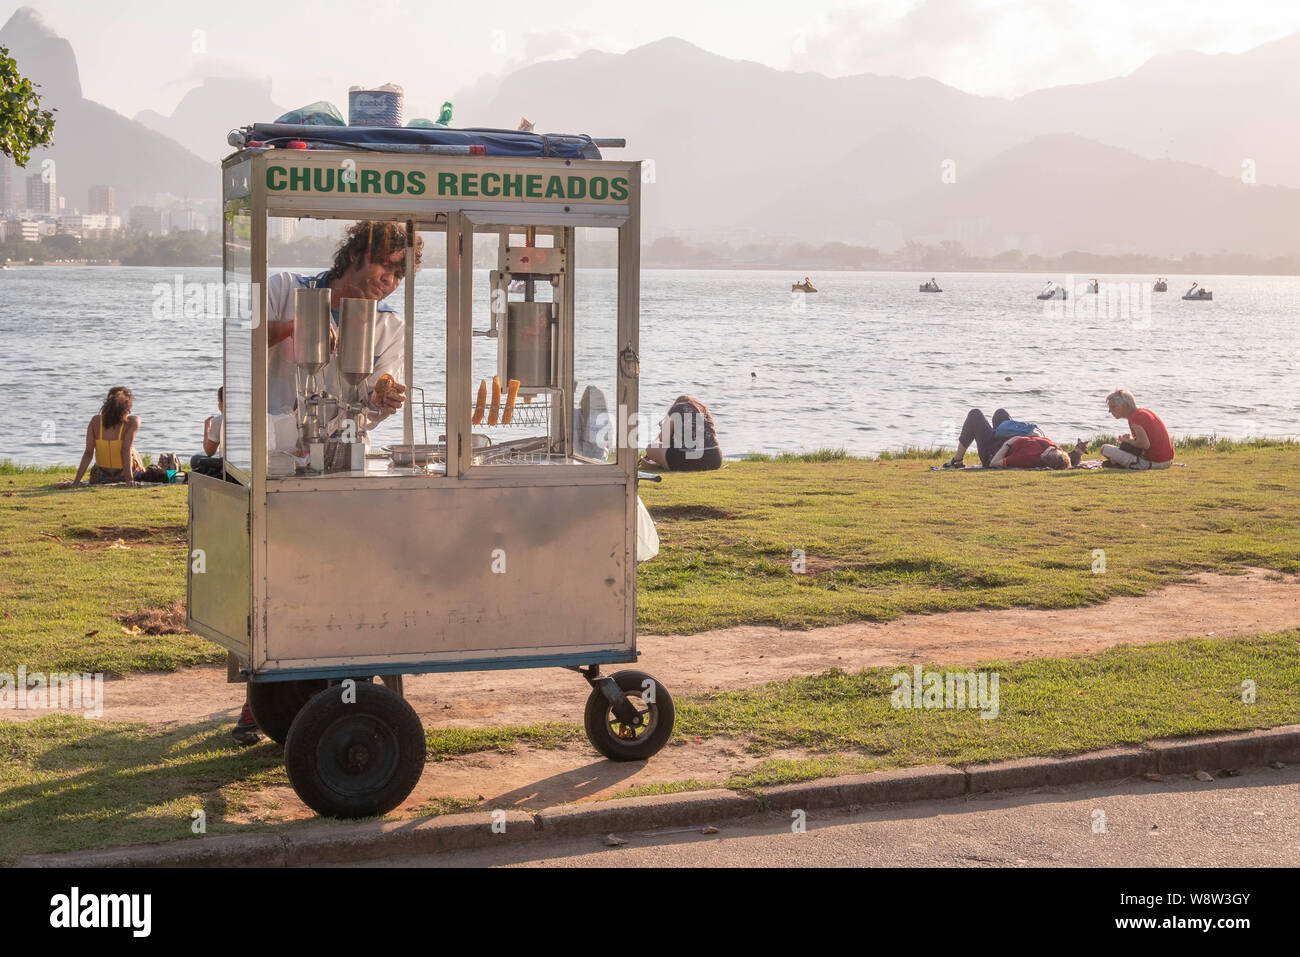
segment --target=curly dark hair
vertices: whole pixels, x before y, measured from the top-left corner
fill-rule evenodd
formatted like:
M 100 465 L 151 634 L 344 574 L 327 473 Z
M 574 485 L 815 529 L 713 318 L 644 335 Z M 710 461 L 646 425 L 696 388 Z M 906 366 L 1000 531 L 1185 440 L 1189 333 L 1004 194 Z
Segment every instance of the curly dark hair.
M 111 428 L 123 422 L 130 414 L 133 402 L 133 394 L 126 386 L 114 386 L 109 391 L 107 397 L 100 410 L 102 427 Z
M 348 228 L 343 241 L 336 251 L 333 264 L 327 275 L 326 280 L 338 279 L 352 266 L 375 259 L 382 259 L 397 251 L 404 251 L 409 244 L 405 227 L 400 223 L 383 221 L 357 221 Z M 416 232 L 415 237 L 415 264 L 418 271 L 422 262 L 423 238 Z M 405 275 L 405 261 L 398 266 L 397 277 L 400 281 Z

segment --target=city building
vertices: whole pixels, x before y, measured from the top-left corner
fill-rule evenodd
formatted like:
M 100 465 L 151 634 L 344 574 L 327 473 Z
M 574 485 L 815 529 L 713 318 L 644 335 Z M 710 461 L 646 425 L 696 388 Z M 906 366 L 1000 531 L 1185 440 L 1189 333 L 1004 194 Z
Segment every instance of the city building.
M 59 210 L 55 175 L 52 166 L 47 173 L 43 171 L 30 174 L 26 180 L 27 201 L 25 206 L 35 215 L 43 215 L 56 216 Z
M 140 228 L 150 235 L 160 236 L 165 235 L 167 231 L 165 227 L 163 214 L 161 210 L 153 206 L 134 206 L 130 208 L 129 221 L 131 226 Z
M 206 220 L 198 211 L 191 207 L 178 207 L 169 211 L 167 215 L 168 230 L 172 232 L 185 231 L 205 231 Z
M 121 225 L 120 217 L 114 215 L 66 213 L 59 217 L 59 228 L 61 232 L 74 234 L 86 238 L 94 238 L 107 231 L 113 231 L 119 229 Z
M 12 210 L 18 205 L 14 195 L 14 182 L 17 178 L 17 165 L 7 156 L 0 156 L 0 211 Z
M 92 215 L 100 215 L 113 216 L 115 212 L 115 190 L 113 186 L 105 185 L 92 185 L 88 192 L 88 213 Z
M 32 220 L 10 220 L 0 224 L 3 231 L 2 241 L 9 243 L 21 241 L 35 243 L 40 241 L 41 233 L 41 224 Z

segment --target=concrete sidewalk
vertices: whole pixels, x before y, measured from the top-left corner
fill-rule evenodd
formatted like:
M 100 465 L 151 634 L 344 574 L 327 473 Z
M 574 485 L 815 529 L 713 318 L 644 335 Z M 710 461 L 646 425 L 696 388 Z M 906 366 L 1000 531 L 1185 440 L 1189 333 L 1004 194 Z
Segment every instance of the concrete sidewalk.
M 286 867 L 363 861 L 597 834 L 712 825 L 769 811 L 848 808 L 917 802 L 994 791 L 1108 781 L 1141 776 L 1216 772 L 1269 764 L 1300 762 L 1300 724 L 1261 731 L 1154 741 L 1145 746 L 1110 749 L 1063 758 L 1033 758 L 960 767 L 942 765 L 890 770 L 760 789 L 745 793 L 722 789 L 554 806 L 535 812 L 507 809 L 398 821 L 330 822 L 280 833 L 262 832 L 196 838 L 161 844 L 19 858 L 17 867 L 148 867 L 203 866 Z

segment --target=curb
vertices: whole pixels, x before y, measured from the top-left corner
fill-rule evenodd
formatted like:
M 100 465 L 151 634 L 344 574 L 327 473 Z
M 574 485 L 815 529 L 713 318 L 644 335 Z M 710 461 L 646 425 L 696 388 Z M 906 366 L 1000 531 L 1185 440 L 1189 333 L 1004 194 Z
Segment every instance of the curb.
M 281 867 L 342 863 L 570 837 L 716 824 L 774 810 L 846 808 L 950 798 L 996 791 L 1108 781 L 1148 774 L 1178 774 L 1281 762 L 1300 762 L 1300 724 L 1259 731 L 1151 741 L 1144 746 L 1108 749 L 1062 758 L 1029 758 L 960 767 L 937 765 L 898 769 L 763 788 L 744 794 L 724 788 L 557 806 L 534 812 L 518 810 L 480 811 L 411 820 L 321 824 L 277 833 L 233 834 L 167 843 L 58 854 L 30 855 L 18 859 L 14 866 L 47 868 L 166 867 L 222 866 Z

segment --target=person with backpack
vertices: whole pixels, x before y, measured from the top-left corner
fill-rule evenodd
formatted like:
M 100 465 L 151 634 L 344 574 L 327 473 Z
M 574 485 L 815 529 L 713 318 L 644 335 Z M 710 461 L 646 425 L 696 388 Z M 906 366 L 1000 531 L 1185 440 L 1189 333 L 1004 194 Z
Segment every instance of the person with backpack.
M 982 467 L 989 467 L 994 457 L 1010 439 L 1019 437 L 1042 436 L 1042 431 L 1033 423 L 1014 420 L 1004 408 L 995 409 L 991 422 L 979 408 L 973 408 L 968 413 L 959 435 L 958 445 L 954 456 L 941 467 L 946 468 L 964 468 L 964 457 L 969 446 L 975 443 Z

